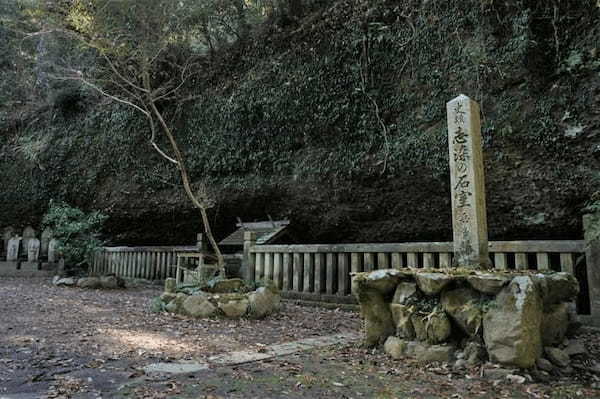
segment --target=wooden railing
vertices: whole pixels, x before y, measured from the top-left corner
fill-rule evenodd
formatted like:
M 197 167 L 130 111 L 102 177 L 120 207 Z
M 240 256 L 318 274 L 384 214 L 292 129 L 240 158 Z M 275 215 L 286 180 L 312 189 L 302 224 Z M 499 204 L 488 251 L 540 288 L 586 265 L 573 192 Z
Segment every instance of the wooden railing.
M 252 246 L 249 251 L 248 268 L 248 278 L 257 280 L 266 279 L 272 280 L 281 290 L 344 296 L 350 295 L 350 273 L 391 268 L 449 268 L 452 264 L 452 243 L 401 243 L 397 244 L 290 245 L 270 245 Z M 572 273 L 576 258 L 584 253 L 584 241 L 520 241 L 510 242 L 491 242 L 489 246 L 493 265 L 496 269 L 503 270 L 513 269 L 520 270 L 547 270 L 566 271 Z
M 92 269 L 92 274 L 99 275 L 104 274 L 113 273 L 121 277 L 132 278 L 137 278 L 151 280 L 162 280 L 168 277 L 176 277 L 177 255 L 183 253 L 198 252 L 198 246 L 153 246 L 151 247 L 107 247 L 103 248 L 97 252 L 94 258 Z

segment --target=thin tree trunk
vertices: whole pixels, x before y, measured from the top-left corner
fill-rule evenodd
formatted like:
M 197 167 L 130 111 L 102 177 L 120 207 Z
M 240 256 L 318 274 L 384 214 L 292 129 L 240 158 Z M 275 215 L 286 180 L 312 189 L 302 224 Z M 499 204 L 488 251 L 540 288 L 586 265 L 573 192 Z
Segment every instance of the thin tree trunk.
M 217 258 L 219 273 L 222 277 L 225 277 L 225 264 L 223 256 L 213 235 L 208 218 L 205 205 L 200 202 L 193 193 L 187 169 L 185 165 L 183 156 L 169 126 L 168 126 L 150 94 L 148 99 L 150 107 L 158 120 L 162 128 L 170 143 L 175 155 L 185 191 L 192 202 L 200 211 L 205 232 L 214 251 Z M 146 88 L 150 91 L 148 79 L 144 79 Z

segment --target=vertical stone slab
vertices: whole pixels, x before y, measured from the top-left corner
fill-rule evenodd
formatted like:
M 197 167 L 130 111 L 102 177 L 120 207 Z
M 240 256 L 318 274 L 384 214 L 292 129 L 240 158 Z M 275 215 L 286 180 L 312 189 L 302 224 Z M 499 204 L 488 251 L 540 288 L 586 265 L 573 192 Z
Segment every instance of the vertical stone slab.
M 282 289 L 283 274 L 282 265 L 282 254 L 280 253 L 275 253 L 273 254 L 274 258 L 273 260 L 274 266 L 274 271 L 273 280 L 275 284 L 278 289 Z
M 586 270 L 589 289 L 589 293 L 591 310 L 591 325 L 600 326 L 600 212 L 598 213 L 584 215 L 583 221 L 584 231 L 586 262 Z
M 273 279 L 273 254 L 271 253 L 265 253 L 264 256 L 264 260 L 265 268 L 264 266 L 265 274 L 265 281 L 272 281 Z
M 19 256 L 19 247 L 21 239 L 18 237 L 13 237 L 8 241 L 7 250 L 7 261 L 11 262 L 12 261 L 17 261 Z
M 337 287 L 337 254 L 333 253 L 326 253 L 326 293 L 330 295 L 334 294 L 335 290 Z
M 48 251 L 49 243 L 52 238 L 53 232 L 52 234 L 52 230 L 49 228 L 45 228 L 41 235 L 40 244 L 40 255 L 43 259 L 44 258 L 48 256 Z
M 291 254 L 289 253 L 283 253 L 283 291 L 289 291 L 293 289 L 293 268 Z
M 469 268 L 489 268 L 488 242 L 485 191 L 479 105 L 466 96 L 462 95 L 447 103 L 448 135 L 451 184 L 452 215 L 453 221 L 454 265 Z
M 36 234 L 36 231 L 31 226 L 27 226 L 23 231 L 22 240 L 22 248 L 25 253 L 27 253 L 29 246 L 29 241 L 34 238 L 35 238 Z
M 399 269 L 403 267 L 403 261 L 402 254 L 400 253 L 392 253 L 391 260 L 392 258 L 392 268 L 397 269 Z
M 28 262 L 36 262 L 39 260 L 40 250 L 40 242 L 37 238 L 29 239 L 27 251 L 27 256 Z
M 387 253 L 381 252 L 377 254 L 377 268 L 380 269 L 388 269 L 390 268 L 389 263 L 389 254 Z
M 14 228 L 9 226 L 3 229 L 2 238 L 3 242 L 3 246 L 4 252 L 8 252 L 8 244 L 9 240 L 13 237 L 15 233 L 15 229 Z
M 367 272 L 374 271 L 375 269 L 375 255 L 372 253 L 364 253 L 363 258 L 364 271 Z
M 243 259 L 242 258 L 241 274 L 249 281 L 255 281 L 255 255 L 251 253 L 251 248 L 255 246 L 257 237 L 255 232 L 246 231 L 244 234 Z

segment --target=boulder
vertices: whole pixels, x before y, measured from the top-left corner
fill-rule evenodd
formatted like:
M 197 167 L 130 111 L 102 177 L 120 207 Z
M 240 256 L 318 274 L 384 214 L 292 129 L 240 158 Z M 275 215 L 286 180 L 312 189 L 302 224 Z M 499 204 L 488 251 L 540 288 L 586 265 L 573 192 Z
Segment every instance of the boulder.
M 246 314 L 250 302 L 246 299 L 241 299 L 239 300 L 232 300 L 225 302 L 219 302 L 218 307 L 222 310 L 226 317 L 233 318 L 239 318 Z
M 554 368 L 553 364 L 548 360 L 544 358 L 539 358 L 538 360 L 537 358 L 536 364 L 538 369 L 541 370 L 548 372 L 551 372 Z
M 549 346 L 561 344 L 566 336 L 569 325 L 569 305 L 566 303 L 562 303 L 558 304 L 547 306 L 542 319 L 542 342 L 544 346 Z
M 367 290 L 372 291 L 377 291 L 386 296 L 394 290 L 395 290 L 400 280 L 405 274 L 395 269 L 384 269 L 382 270 L 377 270 L 372 272 L 356 273 L 353 274 L 352 283 L 355 288 L 355 294 L 360 303 L 359 295 L 361 291 Z
M 421 363 L 442 362 L 448 363 L 452 361 L 454 351 L 454 347 L 451 345 L 432 345 L 421 342 L 411 342 L 407 345 L 406 352 L 407 355 L 415 357 L 417 361 Z
M 400 359 L 404 357 L 407 346 L 407 342 L 406 341 L 394 336 L 389 336 L 385 342 L 384 346 L 384 350 L 388 355 L 394 359 Z
M 487 356 L 486 348 L 480 343 L 471 341 L 466 344 L 463 351 L 464 359 L 467 365 L 472 366 L 479 364 L 485 360 Z
M 449 319 L 447 315 L 442 311 L 434 311 L 427 317 L 426 330 L 427 342 L 431 344 L 439 344 L 444 342 L 450 337 L 451 333 L 451 324 Z
M 565 347 L 564 352 L 568 354 L 570 356 L 574 356 L 583 354 L 587 353 L 587 349 L 582 341 L 574 340 L 575 341 L 570 341 L 566 348 Z
M 441 296 L 441 303 L 444 310 L 455 322 L 463 332 L 472 337 L 478 334 L 481 330 L 483 314 L 481 307 L 477 305 L 482 296 L 472 289 L 468 288 L 458 288 L 452 290 L 444 291 Z
M 171 301 L 165 305 L 164 310 L 171 313 L 178 313 L 178 306 L 176 301 Z
M 423 341 L 423 342 L 427 340 L 427 318 L 428 314 L 421 312 L 416 312 L 411 315 L 411 322 L 413 326 L 416 338 L 419 341 Z
M 187 297 L 183 302 L 182 307 L 183 311 L 188 315 L 195 318 L 205 318 L 213 316 L 216 312 L 216 308 L 206 297 L 202 296 L 193 295 Z
M 396 327 L 396 335 L 401 338 L 411 339 L 415 339 L 415 333 L 413 325 L 411 319 L 412 314 L 414 313 L 414 307 L 400 304 L 393 303 L 389 305 L 392 315 L 393 320 Z
M 279 295 L 264 287 L 260 287 L 255 291 L 249 294 L 248 295 L 249 316 L 253 318 L 262 318 L 278 310 L 280 306 L 280 297 Z
M 502 288 L 510 282 L 510 277 L 496 274 L 474 274 L 476 275 L 471 275 L 466 278 L 469 285 L 479 292 L 488 295 L 496 295 L 500 292 Z
M 484 376 L 487 378 L 494 380 L 499 380 L 507 378 L 508 376 L 513 374 L 515 370 L 511 370 L 503 368 L 490 368 L 484 370 Z
M 392 269 L 387 270 L 380 270 L 373 272 L 354 274 L 352 282 L 354 288 L 353 292 L 359 303 L 361 310 L 361 314 L 364 320 L 364 344 L 368 347 L 376 346 L 385 342 L 388 337 L 394 334 L 396 329 L 392 315 L 386 299 L 395 289 L 399 281 L 401 275 L 399 271 Z
M 124 281 L 120 278 L 114 275 L 107 275 L 109 276 L 104 276 L 100 277 L 100 283 L 103 289 L 116 289 L 124 287 Z
M 539 286 L 544 304 L 557 304 L 563 302 L 569 302 L 574 301 L 579 293 L 579 284 L 576 278 L 572 274 L 564 272 L 559 273 L 541 274 L 537 274 L 534 276 L 536 284 Z
M 174 300 L 177 296 L 177 295 L 173 293 L 163 292 L 160 297 L 161 301 L 167 304 Z
M 177 286 L 176 279 L 174 278 L 167 278 L 166 280 L 165 278 L 165 283 L 164 292 L 167 293 L 175 293 L 176 291 Z
M 540 356 L 542 352 L 541 328 L 543 309 L 538 289 L 531 276 L 517 276 L 500 293 L 497 297 L 494 304 L 485 315 L 483 321 L 483 334 L 486 347 L 491 360 L 502 364 L 524 368 L 532 367 Z
M 241 290 L 245 285 L 244 280 L 237 278 L 232 279 L 216 280 L 211 281 L 207 286 L 202 288 L 202 290 L 207 292 L 214 293 L 228 293 L 237 292 Z
M 544 350 L 547 358 L 555 365 L 562 368 L 569 366 L 570 360 L 569 355 L 562 350 L 558 348 L 550 347 L 545 347 Z
M 61 278 L 57 276 L 53 279 L 53 284 L 57 286 L 72 286 L 76 285 L 76 280 L 73 278 L 69 277 Z
M 429 296 L 437 295 L 448 285 L 454 280 L 453 276 L 443 273 L 416 273 L 415 276 L 416 281 L 420 290 Z
M 86 277 L 79 279 L 77 282 L 77 286 L 81 288 L 88 288 L 90 289 L 101 288 L 101 283 L 100 278 L 96 277 Z
M 417 287 L 416 283 L 410 282 L 401 282 L 396 288 L 394 296 L 392 302 L 394 304 L 399 304 L 403 305 L 407 304 L 410 299 L 414 299 L 418 297 Z

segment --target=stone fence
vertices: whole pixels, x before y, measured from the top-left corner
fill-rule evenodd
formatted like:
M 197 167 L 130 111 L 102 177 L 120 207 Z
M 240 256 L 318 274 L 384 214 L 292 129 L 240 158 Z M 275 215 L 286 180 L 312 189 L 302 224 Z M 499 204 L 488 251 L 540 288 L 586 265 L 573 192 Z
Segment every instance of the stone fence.
M 57 251 L 58 247 L 58 241 L 53 238 L 51 229 L 45 229 L 39 236 L 36 230 L 30 226 L 26 226 L 22 232 L 17 231 L 14 227 L 7 227 L 3 229 L 2 238 L 0 242 L 0 276 L 4 277 L 21 276 L 49 275 L 55 272 L 61 266 L 61 260 Z

